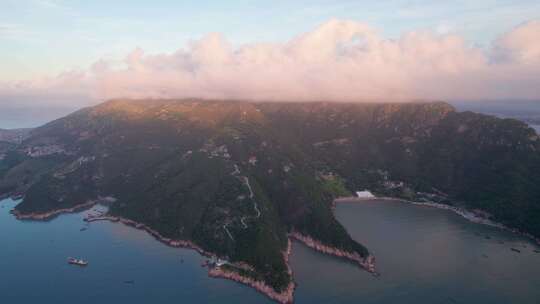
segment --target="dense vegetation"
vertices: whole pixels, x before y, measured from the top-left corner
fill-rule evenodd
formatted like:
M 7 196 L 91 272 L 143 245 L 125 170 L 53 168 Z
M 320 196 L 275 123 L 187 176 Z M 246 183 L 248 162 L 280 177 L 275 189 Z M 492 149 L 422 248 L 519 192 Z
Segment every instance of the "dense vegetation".
M 100 197 L 111 196 L 117 199 L 110 207 L 110 212 L 151 226 L 166 237 L 191 240 L 206 250 L 235 262 L 245 262 L 253 268 L 240 271 L 265 281 L 279 291 L 291 281 L 282 254 L 287 244 L 287 232 L 293 230 L 345 251 L 367 256 L 367 249 L 353 240 L 332 214 L 331 203 L 335 197 L 351 195 L 352 191 L 369 189 L 379 194 L 415 199 L 429 199 L 489 211 L 496 219 L 540 237 L 540 141 L 537 134 L 523 123 L 468 112 L 458 113 L 446 103 L 399 104 L 271 103 L 249 103 L 228 101 L 172 100 L 149 100 L 143 101 L 113 100 L 92 108 L 85 109 L 36 129 L 21 143 L 4 149 L 5 156 L 0 162 L 0 194 L 25 193 L 25 198 L 17 208 L 22 213 L 43 212 L 75 205 Z

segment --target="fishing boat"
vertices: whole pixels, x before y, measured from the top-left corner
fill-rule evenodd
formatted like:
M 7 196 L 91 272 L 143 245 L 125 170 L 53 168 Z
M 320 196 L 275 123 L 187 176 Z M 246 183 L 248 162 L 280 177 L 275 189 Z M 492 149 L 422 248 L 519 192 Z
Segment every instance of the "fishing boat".
M 87 266 L 88 264 L 88 262 L 81 259 L 78 259 L 70 257 L 68 259 L 68 263 L 71 264 L 81 266 Z

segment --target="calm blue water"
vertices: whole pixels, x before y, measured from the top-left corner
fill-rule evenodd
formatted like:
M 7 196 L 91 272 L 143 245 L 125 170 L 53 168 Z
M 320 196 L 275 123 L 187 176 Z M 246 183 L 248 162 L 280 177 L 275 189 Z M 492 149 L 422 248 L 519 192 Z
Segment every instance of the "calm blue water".
M 9 200 L 0 202 L 0 223 L 0 240 L 2 244 L 0 251 L 0 303 L 71 303 L 240 303 L 271 303 L 254 290 L 231 281 L 212 279 L 207 276 L 207 271 L 199 265 L 205 260 L 194 251 L 168 247 L 158 242 L 146 233 L 120 224 L 105 222 L 91 223 L 86 231 L 79 230 L 87 225 L 82 220 L 85 213 L 63 215 L 49 222 L 20 222 L 7 212 L 16 204 Z M 82 268 L 67 264 L 65 259 L 70 256 L 81 257 L 91 262 L 88 267 Z M 131 285 L 124 281 L 135 281 Z
M 297 303 L 534 303 L 540 303 L 540 254 L 534 252 L 537 247 L 524 238 L 496 229 L 471 223 L 447 211 L 415 206 L 397 202 L 374 202 L 345 202 L 338 205 L 336 215 L 356 239 L 367 245 L 377 258 L 381 277 L 375 278 L 345 262 L 316 253 L 297 243 L 293 244 L 292 267 L 299 286 L 295 294 Z M 18 222 L 7 212 L 16 204 L 9 199 L 0 202 L 0 250 L 0 303 L 240 303 L 272 303 L 252 289 L 230 281 L 208 278 L 206 271 L 199 265 L 204 259 L 191 250 L 169 248 L 156 241 L 144 232 L 118 224 L 103 222 L 89 224 L 87 231 L 80 231 L 85 225 L 82 214 L 63 215 L 50 222 Z M 64 259 L 69 256 L 83 257 L 91 262 L 87 269 L 68 265 Z M 511 252 L 510 247 L 520 248 L 521 253 Z
M 301 246 L 296 246 L 292 261 L 296 276 L 301 285 L 298 294 L 298 302 L 345 303 L 491 303 L 540 303 L 540 254 L 534 252 L 538 247 L 525 238 L 491 227 L 472 223 L 448 211 L 396 202 L 380 201 L 339 203 L 336 213 L 338 219 L 347 227 L 353 238 L 365 244 L 377 258 L 378 269 L 382 275 L 375 279 L 355 270 L 344 263 L 312 252 Z M 520 249 L 521 253 L 510 251 L 512 247 Z

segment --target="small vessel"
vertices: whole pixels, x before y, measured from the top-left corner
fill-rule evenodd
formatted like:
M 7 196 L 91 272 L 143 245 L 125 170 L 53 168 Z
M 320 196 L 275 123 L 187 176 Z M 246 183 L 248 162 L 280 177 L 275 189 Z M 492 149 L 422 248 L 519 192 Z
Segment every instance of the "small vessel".
M 87 266 L 88 264 L 88 262 L 81 259 L 78 259 L 70 257 L 68 259 L 68 263 L 70 264 L 82 266 Z
M 518 253 L 522 252 L 518 249 L 514 248 L 509 248 L 513 251 Z

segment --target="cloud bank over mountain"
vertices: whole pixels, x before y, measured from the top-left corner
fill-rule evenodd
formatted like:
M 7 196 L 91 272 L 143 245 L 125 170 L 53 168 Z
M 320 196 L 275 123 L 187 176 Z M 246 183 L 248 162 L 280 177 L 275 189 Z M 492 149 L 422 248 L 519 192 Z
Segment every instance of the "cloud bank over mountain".
M 502 35 L 487 48 L 469 45 L 461 36 L 449 34 L 442 35 L 426 31 L 409 32 L 396 39 L 386 39 L 375 29 L 364 23 L 341 20 L 331 20 L 312 31 L 282 43 L 257 43 L 233 47 L 221 34 L 212 33 L 173 53 L 159 54 L 147 54 L 141 49 L 134 50 L 121 62 L 100 60 L 87 70 L 71 71 L 52 77 L 21 82 L 0 84 L 0 101 L 38 102 L 44 100 L 58 104 L 77 101 L 92 102 L 115 97 L 148 98 L 176 98 L 189 97 L 262 100 L 321 100 L 340 101 L 434 99 L 456 100 L 461 99 L 540 99 L 540 21 L 532 21 L 522 24 Z

